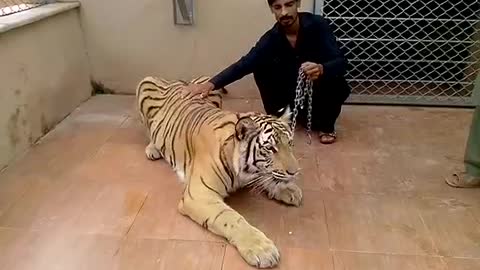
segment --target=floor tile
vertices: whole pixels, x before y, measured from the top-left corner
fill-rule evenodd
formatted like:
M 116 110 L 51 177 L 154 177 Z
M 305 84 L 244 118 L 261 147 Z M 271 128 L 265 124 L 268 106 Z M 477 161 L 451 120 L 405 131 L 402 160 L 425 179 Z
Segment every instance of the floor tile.
M 195 242 L 187 241 L 170 241 L 170 245 L 165 260 L 162 261 L 160 269 L 187 269 L 210 270 L 221 270 L 222 262 L 225 250 L 225 245 L 221 243 Z
M 151 269 L 160 270 L 178 269 L 213 270 L 221 270 L 225 247 L 223 244 L 192 241 L 164 240 L 152 239 L 132 239 L 126 241 L 122 246 L 118 254 L 115 259 L 115 265 L 114 269 L 118 270 L 137 269 L 147 270 Z
M 147 239 L 127 239 L 122 245 L 118 253 L 115 257 L 115 265 L 111 268 L 116 270 L 145 269 L 145 270 L 152 269 L 159 269 L 162 262 L 166 256 L 169 248 L 169 240 Z
M 335 270 L 406 270 L 404 269 L 412 270 L 449 270 L 441 258 L 436 257 L 401 255 L 370 254 L 365 253 L 335 252 L 334 257 Z
M 0 174 L 0 218 L 8 209 L 11 206 L 19 199 L 20 199 L 32 183 L 36 181 L 36 177 L 24 178 L 26 177 L 18 177 L 14 171 L 10 170 Z
M 112 183 L 103 185 L 101 190 L 97 193 L 95 198 L 87 205 L 75 221 L 75 225 L 74 230 L 79 233 L 100 234 L 104 234 L 118 236 L 125 236 L 131 228 L 139 212 L 144 205 L 149 189 L 143 185 L 135 183 L 118 184 Z
M 334 250 L 402 254 L 416 255 L 435 254 L 436 250 L 433 241 L 420 216 L 417 209 L 402 196 L 360 195 L 332 194 L 325 195 L 325 201 L 327 217 L 327 223 L 330 239 L 330 245 Z
M 138 144 L 144 147 L 148 146 L 149 140 L 147 128 L 139 121 L 141 120 L 137 117 L 133 116 L 134 117 L 128 117 L 115 132 L 108 140 L 107 142 L 113 143 L 130 144 Z
M 439 251 L 439 254 L 443 256 L 456 257 L 480 258 L 480 224 L 469 209 L 478 207 L 478 205 L 470 205 L 461 201 L 453 199 L 426 198 L 414 199 L 414 202 L 417 206 L 424 222 L 430 231 Z
M 163 187 L 155 187 L 148 195 L 143 206 L 139 212 L 129 233 L 129 237 L 138 238 L 169 239 L 174 226 L 175 222 L 179 215 L 177 208 L 179 202 L 182 194 L 182 189 L 179 184 L 177 187 L 173 187 L 167 192 Z
M 98 151 L 95 156 L 78 166 L 72 173 L 76 177 L 81 177 L 92 180 L 101 181 L 117 181 L 121 180 L 150 182 L 153 184 L 174 185 L 179 183 L 178 178 L 169 165 L 163 160 L 150 161 L 145 154 L 145 146 L 138 144 L 129 144 L 105 143 Z
M 148 191 L 147 187 L 128 183 L 113 183 L 107 184 L 94 181 L 70 179 L 54 185 L 34 184 L 0 217 L 0 227 L 17 228 L 32 230 L 58 229 L 68 232 L 97 233 L 104 233 L 122 235 L 128 230 L 142 205 Z
M 330 191 L 352 193 L 375 194 L 387 194 L 400 192 L 402 187 L 402 176 L 395 173 L 399 170 L 395 169 L 393 165 L 397 159 L 391 158 L 392 163 L 387 164 L 383 164 L 385 158 L 383 153 L 368 153 L 352 154 L 354 153 L 344 154 L 327 151 L 317 156 L 317 177 L 309 181 L 304 183 L 304 187 L 309 190 Z
M 443 259 L 447 262 L 448 268 L 450 270 L 475 270 L 480 269 L 480 259 L 459 259 L 445 258 L 447 259 Z
M 80 199 L 79 197 L 73 196 L 66 197 L 65 195 L 73 195 L 69 188 L 70 182 L 60 182 L 55 185 L 46 184 L 39 182 L 35 182 L 30 185 L 20 198 L 17 199 L 0 217 L 0 227 L 19 228 L 31 230 L 37 229 L 44 226 L 53 226 L 54 223 L 66 223 L 69 217 L 71 217 L 79 212 L 69 212 L 75 204 L 80 207 L 81 202 L 72 199 Z M 66 215 L 61 216 L 61 212 Z M 75 194 L 81 194 L 79 191 Z
M 0 229 L 0 239 L 1 245 L 6 251 L 1 253 L 0 258 L 0 269 L 16 269 L 20 270 L 41 269 L 70 269 L 75 270 L 80 269 L 84 270 L 91 269 L 108 269 L 112 264 L 113 257 L 121 242 L 121 238 L 97 235 L 85 235 L 67 234 L 55 231 L 32 232 L 17 230 L 10 230 Z
M 277 218 L 273 220 L 272 226 L 275 226 L 279 229 L 277 237 L 277 243 L 282 246 L 294 248 L 303 248 L 328 250 L 329 246 L 329 240 L 324 206 L 322 193 L 308 191 L 304 191 L 303 196 L 303 203 L 299 208 L 280 205 L 268 207 L 266 210 L 275 213 Z
M 105 142 L 115 131 L 111 128 L 100 128 L 96 129 L 77 130 L 74 134 L 64 136 L 44 139 L 30 149 L 25 155 L 19 156 L 17 160 L 11 163 L 5 172 L 10 172 L 19 179 L 38 179 L 53 183 L 55 183 L 63 180 L 63 176 L 76 168 L 79 164 L 95 155 L 95 154 Z
M 88 114 L 95 113 L 111 115 L 125 115 L 129 116 L 131 112 L 135 109 L 135 95 L 112 95 L 104 94 L 102 95 L 97 95 L 87 101 L 75 110 L 72 114 Z

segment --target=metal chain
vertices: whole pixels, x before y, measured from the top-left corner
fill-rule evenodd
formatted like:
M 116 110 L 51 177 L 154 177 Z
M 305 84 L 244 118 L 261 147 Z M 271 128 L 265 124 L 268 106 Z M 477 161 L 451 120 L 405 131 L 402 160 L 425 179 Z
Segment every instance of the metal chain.
M 305 97 L 308 96 L 307 123 L 307 134 L 309 139 L 307 144 L 311 144 L 311 130 L 312 114 L 313 92 L 313 87 L 312 80 L 308 79 L 306 75 L 300 67 L 297 79 L 297 86 L 295 92 L 294 106 L 293 113 L 293 118 L 291 123 L 291 127 L 294 132 L 296 125 L 296 120 L 298 113 L 298 108 L 303 109 L 304 107 Z

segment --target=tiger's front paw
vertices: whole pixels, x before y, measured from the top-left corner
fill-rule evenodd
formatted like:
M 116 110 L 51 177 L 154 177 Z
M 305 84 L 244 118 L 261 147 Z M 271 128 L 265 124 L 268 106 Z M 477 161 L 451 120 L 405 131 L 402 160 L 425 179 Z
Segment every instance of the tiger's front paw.
M 148 159 L 153 160 L 157 160 L 161 158 L 161 154 L 160 153 L 154 145 L 155 144 L 150 143 L 145 149 L 145 152 Z
M 247 263 L 258 268 L 270 268 L 275 266 L 279 263 L 280 259 L 280 254 L 277 248 L 273 242 L 265 236 L 262 232 L 256 230 L 253 232 L 249 232 L 248 235 L 243 236 L 241 240 L 236 243 L 236 246 L 240 254 Z
M 282 186 L 281 186 L 276 190 L 274 192 L 273 197 L 277 200 L 281 201 L 287 204 L 296 206 L 296 207 L 300 206 L 303 197 L 303 193 L 300 187 L 299 187 L 295 183 L 291 182 L 286 185 Z

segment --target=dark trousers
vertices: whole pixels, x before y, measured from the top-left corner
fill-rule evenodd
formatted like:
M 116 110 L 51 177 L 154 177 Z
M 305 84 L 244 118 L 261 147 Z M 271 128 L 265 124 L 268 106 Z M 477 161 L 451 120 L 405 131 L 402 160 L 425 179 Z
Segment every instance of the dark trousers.
M 344 78 L 336 78 L 331 80 L 320 80 L 315 82 L 313 88 L 312 117 L 312 130 L 330 133 L 335 130 L 335 123 L 341 112 L 341 108 L 345 101 L 351 93 L 351 89 Z M 279 111 L 289 105 L 293 113 L 295 95 L 296 81 L 287 85 L 264 80 L 262 77 L 254 75 L 255 81 L 260 92 L 264 108 L 267 114 L 278 116 L 280 115 Z M 299 113 L 297 117 L 297 123 L 307 128 L 307 120 L 308 98 L 305 100 L 303 110 L 299 109 Z
M 468 175 L 476 177 L 480 177 L 480 105 L 477 105 L 474 112 L 472 120 L 471 125 L 470 131 L 466 148 L 464 161 L 465 163 L 466 171 Z

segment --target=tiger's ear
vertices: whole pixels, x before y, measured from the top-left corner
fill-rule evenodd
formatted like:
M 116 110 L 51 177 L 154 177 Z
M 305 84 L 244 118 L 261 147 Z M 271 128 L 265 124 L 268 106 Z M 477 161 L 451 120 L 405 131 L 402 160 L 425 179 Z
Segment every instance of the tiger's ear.
M 239 140 L 243 140 L 247 137 L 249 133 L 253 132 L 257 127 L 256 123 L 250 117 L 246 116 L 239 119 L 235 127 L 236 134 L 236 138 Z
M 291 117 L 292 113 L 289 105 L 286 105 L 288 106 L 284 108 L 279 111 L 284 113 L 278 118 L 288 124 L 291 120 Z

